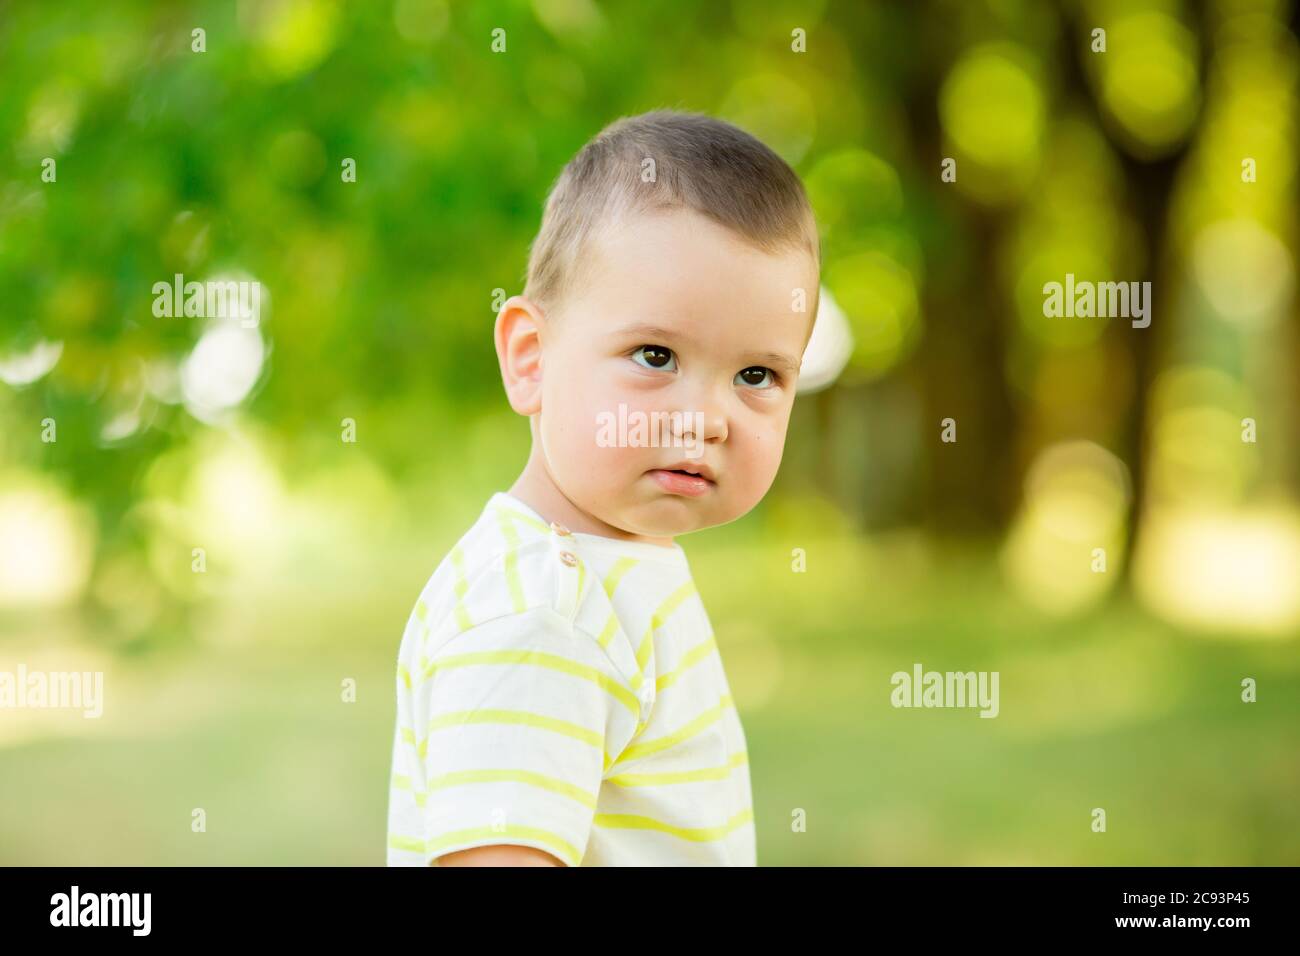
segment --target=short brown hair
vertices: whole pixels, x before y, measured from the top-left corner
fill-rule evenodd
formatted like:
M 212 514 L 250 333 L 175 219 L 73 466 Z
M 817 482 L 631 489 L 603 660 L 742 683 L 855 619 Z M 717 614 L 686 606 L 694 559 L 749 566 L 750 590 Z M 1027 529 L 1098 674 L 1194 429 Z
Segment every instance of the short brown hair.
M 701 114 L 668 109 L 617 119 L 586 144 L 561 171 L 547 199 L 541 227 L 531 247 L 524 295 L 550 307 L 573 289 L 587 243 L 601 225 L 623 214 L 685 207 L 702 214 L 766 252 L 805 248 L 820 269 L 820 243 L 815 218 L 800 179 L 785 161 L 757 138 L 726 122 Z

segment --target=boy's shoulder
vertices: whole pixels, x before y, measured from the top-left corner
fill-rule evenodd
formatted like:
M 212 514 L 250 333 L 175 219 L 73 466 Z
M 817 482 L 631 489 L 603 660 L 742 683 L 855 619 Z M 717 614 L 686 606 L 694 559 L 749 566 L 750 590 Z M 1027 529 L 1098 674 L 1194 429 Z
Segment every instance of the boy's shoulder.
M 428 632 L 426 643 L 435 646 L 459 633 L 499 617 L 526 612 L 543 605 L 555 605 L 557 593 L 550 559 L 552 555 L 551 529 L 534 516 L 514 508 L 502 494 L 495 494 L 440 562 L 423 589 L 412 613 L 413 620 L 422 623 Z
M 497 492 L 436 568 L 417 599 L 407 624 L 408 648 L 415 660 L 432 658 L 451 640 L 467 632 L 492 633 L 495 644 L 515 633 L 523 646 L 538 626 L 557 626 L 572 632 L 576 639 L 596 642 L 626 679 L 639 684 L 647 667 L 647 644 L 639 639 L 659 615 L 698 597 L 683 551 L 647 544 L 616 543 L 586 535 L 574 535 L 560 525 L 549 523 L 514 497 Z
M 534 619 L 539 615 L 555 614 L 564 626 L 598 639 L 613 658 L 626 638 L 603 585 L 610 558 L 583 546 L 577 537 L 559 525 L 550 524 L 512 497 L 498 492 L 489 499 L 479 516 L 440 562 L 417 599 L 407 627 L 419 632 L 424 653 L 431 656 L 446 642 L 467 631 L 510 618 Z

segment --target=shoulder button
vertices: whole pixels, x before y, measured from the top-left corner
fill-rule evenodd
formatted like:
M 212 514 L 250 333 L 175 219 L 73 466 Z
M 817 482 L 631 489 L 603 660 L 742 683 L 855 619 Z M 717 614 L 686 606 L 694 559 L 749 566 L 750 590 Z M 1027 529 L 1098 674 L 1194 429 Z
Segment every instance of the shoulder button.
M 570 567 L 576 566 L 577 562 L 577 558 L 572 552 L 566 551 L 562 551 L 559 555 L 560 560 L 566 565 Z
M 553 521 L 549 524 L 551 529 L 555 534 L 562 536 L 570 536 L 571 532 L 565 526 Z

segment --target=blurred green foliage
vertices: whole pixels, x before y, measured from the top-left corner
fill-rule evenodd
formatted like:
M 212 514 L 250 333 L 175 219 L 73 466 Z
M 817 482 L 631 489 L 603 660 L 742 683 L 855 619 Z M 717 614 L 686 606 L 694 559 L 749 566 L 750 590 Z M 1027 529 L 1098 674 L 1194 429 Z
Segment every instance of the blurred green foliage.
M 1300 673 L 1295 666 L 1294 588 L 1296 455 L 1276 439 L 1295 422 L 1295 46 L 1286 5 L 1268 3 L 696 2 L 223 0 L 158 3 L 0 3 L 0 505 L 0 665 L 102 666 L 109 674 L 103 723 L 0 715 L 0 863 L 378 863 L 382 860 L 396 642 L 418 589 L 491 492 L 508 487 L 527 457 L 528 427 L 505 407 L 490 337 L 495 290 L 517 293 L 548 187 L 575 150 L 615 117 L 664 106 L 705 111 L 743 125 L 777 149 L 803 177 L 823 231 L 824 281 L 854 338 L 840 381 L 797 402 L 781 477 L 753 516 L 686 540 L 748 732 L 761 863 L 1283 864 L 1300 858 L 1292 811 L 1300 791 Z M 184 385 L 209 327 L 202 318 L 155 316 L 153 286 L 175 276 L 252 276 L 267 290 L 250 388 L 219 415 L 198 415 Z M 1146 336 L 1122 320 L 1065 326 L 1043 320 L 1040 287 L 1070 270 L 1087 278 L 1157 279 L 1157 322 Z M 1003 672 L 1002 716 L 894 711 L 888 675 L 912 664 Z M 1133 556 L 1146 507 L 1275 507 L 1205 527 L 1210 564 L 1170 534 Z M 1244 447 L 1236 423 L 1256 415 L 1274 441 Z M 22 379 L 41 343 L 60 343 L 49 373 Z M 1245 185 L 1241 155 L 1256 155 L 1268 176 Z M 1111 553 L 1106 578 L 1087 566 L 1097 541 Z M 1242 589 L 1207 605 L 1234 566 Z M 1263 687 L 1257 706 L 1238 700 L 1243 676 Z M 1095 806 L 1109 809 L 1108 834 L 1088 830 Z M 190 832 L 192 808 L 208 809 L 208 834 Z M 959 441 L 939 442 L 944 417 L 957 416 Z M 791 574 L 792 548 L 806 548 L 810 571 Z M 340 681 L 358 680 L 357 704 L 340 703 Z M 1214 567 L 1208 588 L 1178 560 Z M 807 834 L 790 832 L 792 809 L 808 811 Z M 1091 50 L 1096 25 L 1108 27 L 1109 50 Z

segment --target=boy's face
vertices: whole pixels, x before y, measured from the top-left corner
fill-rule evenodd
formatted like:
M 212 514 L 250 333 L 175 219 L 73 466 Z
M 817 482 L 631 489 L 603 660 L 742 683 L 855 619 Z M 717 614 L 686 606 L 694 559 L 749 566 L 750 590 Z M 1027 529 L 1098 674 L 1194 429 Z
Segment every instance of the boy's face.
M 541 408 L 537 429 L 549 473 L 566 498 L 589 515 L 631 534 L 656 540 L 731 521 L 750 511 L 769 489 L 780 463 L 801 358 L 810 334 L 819 280 L 816 263 L 806 251 L 763 252 L 694 211 L 680 209 L 642 216 L 607 230 L 592 245 L 586 280 L 542 330 Z M 676 474 L 673 469 L 695 470 L 704 477 Z M 801 288 L 805 311 L 795 310 Z

